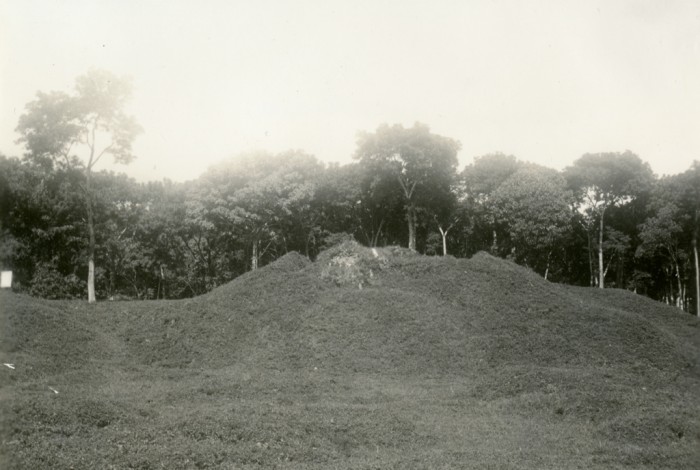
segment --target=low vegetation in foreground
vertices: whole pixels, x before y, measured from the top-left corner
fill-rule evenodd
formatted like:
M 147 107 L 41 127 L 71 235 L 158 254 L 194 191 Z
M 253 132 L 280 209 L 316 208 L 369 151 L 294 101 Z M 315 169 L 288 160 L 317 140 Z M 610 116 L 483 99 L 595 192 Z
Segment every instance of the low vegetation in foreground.
M 294 252 L 201 297 L 178 301 L 109 302 L 46 301 L 9 293 L 1 294 L 0 390 L 1 410 L 0 462 L 3 469 L 297 468 L 301 469 L 508 468 L 645 468 L 700 469 L 700 340 L 698 319 L 626 291 L 577 288 L 554 284 L 515 264 L 481 253 L 468 260 L 419 256 L 397 248 L 370 250 L 348 242 L 321 254 L 315 264 Z

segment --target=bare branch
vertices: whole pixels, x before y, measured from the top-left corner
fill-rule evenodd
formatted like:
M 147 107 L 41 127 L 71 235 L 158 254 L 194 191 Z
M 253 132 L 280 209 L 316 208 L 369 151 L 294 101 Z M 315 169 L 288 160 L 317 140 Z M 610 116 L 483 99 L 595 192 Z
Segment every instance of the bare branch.
M 97 157 L 92 164 L 93 166 L 97 164 L 104 154 L 108 152 L 114 145 L 114 142 L 111 143 L 111 144 L 103 149 Z

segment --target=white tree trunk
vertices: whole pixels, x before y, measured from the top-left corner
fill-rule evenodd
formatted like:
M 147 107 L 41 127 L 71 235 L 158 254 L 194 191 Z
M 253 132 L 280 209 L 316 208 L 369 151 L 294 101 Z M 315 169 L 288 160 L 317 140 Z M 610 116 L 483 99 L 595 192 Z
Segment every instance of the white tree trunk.
M 693 238 L 693 253 L 695 260 L 695 315 L 700 316 L 700 263 L 698 263 L 698 240 L 696 235 L 696 238 Z
M 438 228 L 441 234 L 442 238 L 443 256 L 447 256 L 447 245 L 446 243 L 447 231 L 442 229 L 442 227 L 438 225 Z
M 95 268 L 94 261 L 91 256 L 88 262 L 88 302 L 92 303 L 96 302 L 95 289 Z
M 257 241 L 254 241 L 252 246 L 251 265 L 251 270 L 255 271 L 258 267 L 258 258 L 259 260 L 258 249 L 259 241 L 255 240 Z
M 409 237 L 408 248 L 412 251 L 416 252 L 416 216 L 415 209 L 412 205 L 408 207 L 407 214 L 408 225 L 409 233 Z
M 604 211 L 601 212 L 599 235 L 598 259 L 599 265 L 599 277 L 598 288 L 604 288 L 604 279 L 605 273 L 604 268 L 603 245 L 604 223 Z
M 96 303 L 95 288 L 95 262 L 94 264 L 96 246 L 94 226 L 94 212 L 92 200 L 92 188 L 91 190 L 92 180 L 91 169 L 89 165 L 86 169 L 86 200 L 88 220 L 87 219 L 88 229 L 88 277 L 87 282 L 88 286 L 88 303 Z
M 697 238 L 693 240 L 694 257 L 695 263 L 695 270 L 696 292 L 696 315 L 700 318 L 700 266 L 698 257 Z
M 675 265 L 676 273 L 678 288 L 678 295 L 676 301 L 676 307 L 677 307 L 683 310 L 684 308 L 683 294 L 684 296 L 682 282 L 679 265 L 676 261 Z

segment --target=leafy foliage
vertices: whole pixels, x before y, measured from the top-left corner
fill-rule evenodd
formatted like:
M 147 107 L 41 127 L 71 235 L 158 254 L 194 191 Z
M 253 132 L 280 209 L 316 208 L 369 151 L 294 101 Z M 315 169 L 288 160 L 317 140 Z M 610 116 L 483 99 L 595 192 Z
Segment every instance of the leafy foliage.
M 600 288 L 604 287 L 604 279 L 609 267 L 605 265 L 604 244 L 606 211 L 625 205 L 639 197 L 649 190 L 653 180 L 653 174 L 648 164 L 644 162 L 636 155 L 629 151 L 621 153 L 608 153 L 586 154 L 575 161 L 573 165 L 565 170 L 565 175 L 578 201 L 579 211 L 585 216 L 590 238 L 596 232 L 598 257 L 597 276 L 591 271 L 591 278 Z
M 87 231 L 88 301 L 95 302 L 95 253 L 96 249 L 94 208 L 95 196 L 92 186 L 92 171 L 104 155 L 111 155 L 116 163 L 128 163 L 133 160 L 132 141 L 142 130 L 133 117 L 126 115 L 123 108 L 131 93 L 131 87 L 128 81 L 103 70 L 91 70 L 86 74 L 77 78 L 75 96 L 60 92 L 38 93 L 35 100 L 27 104 L 25 113 L 21 115 L 16 129 L 20 136 L 18 142 L 25 144 L 27 150 L 26 159 L 48 171 L 56 167 L 65 171 L 84 169 L 84 183 L 82 187 L 87 215 L 86 227 Z
M 426 125 L 417 123 L 412 127 L 381 125 L 374 132 L 359 133 L 355 162 L 345 165 L 323 165 L 313 156 L 297 150 L 278 153 L 250 152 L 217 164 L 194 181 L 138 183 L 121 175 L 91 170 L 104 154 L 126 163 L 132 159 L 131 142 L 141 128 L 122 111 L 130 92 L 129 82 L 104 72 L 92 71 L 76 81 L 76 93 L 38 93 L 19 120 L 18 131 L 29 152 L 21 160 L 0 155 L 0 265 L 15 272 L 15 288 L 50 298 L 73 297 L 83 288 L 74 279 L 85 279 L 88 261 L 94 258 L 97 296 L 101 298 L 178 298 L 198 296 L 294 251 L 314 260 L 322 250 L 345 245 L 354 239 L 369 247 L 402 246 L 424 254 L 469 257 L 482 250 L 521 263 L 550 280 L 581 285 L 607 285 L 633 290 L 695 313 L 698 309 L 697 241 L 700 225 L 700 164 L 696 163 L 684 174 L 656 179 L 646 163 L 631 152 L 585 154 L 562 172 L 519 161 L 515 156 L 498 153 L 482 155 L 457 173 L 458 141 L 432 133 Z M 340 265 L 328 269 L 330 279 L 349 275 L 347 282 L 368 285 L 368 271 L 362 269 L 354 274 Z
M 388 197 L 396 197 L 392 190 L 398 191 L 405 207 L 409 235 L 408 240 L 409 249 L 416 250 L 416 234 L 419 211 L 430 211 L 438 206 L 449 196 L 457 164 L 457 152 L 461 145 L 452 139 L 430 133 L 429 128 L 417 122 L 413 128 L 406 129 L 400 125 L 389 126 L 385 125 L 379 127 L 375 133 L 361 133 L 358 140 L 358 147 L 355 157 L 363 166 L 367 173 L 365 177 L 374 193 L 386 193 Z
M 87 289 L 84 281 L 74 274 L 63 275 L 57 268 L 55 263 L 51 262 L 49 263 L 42 263 L 36 266 L 30 285 L 29 293 L 34 296 L 50 299 L 76 299 L 84 297 Z
M 560 245 L 571 228 L 573 195 L 567 190 L 564 178 L 558 172 L 546 168 L 529 165 L 521 168 L 501 183 L 493 193 L 490 201 L 497 223 L 505 228 L 513 257 L 517 261 L 532 267 L 542 274 L 548 273 L 552 264 L 557 264 L 561 261 Z

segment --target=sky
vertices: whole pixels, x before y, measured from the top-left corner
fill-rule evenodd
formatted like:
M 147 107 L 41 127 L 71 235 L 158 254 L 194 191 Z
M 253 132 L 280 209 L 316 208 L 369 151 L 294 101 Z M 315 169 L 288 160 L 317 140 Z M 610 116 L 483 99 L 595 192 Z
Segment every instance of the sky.
M 15 142 L 17 121 L 37 91 L 72 91 L 76 78 L 97 67 L 131 79 L 135 91 L 127 109 L 145 129 L 133 144 L 137 159 L 128 166 L 100 163 L 100 168 L 124 172 L 140 181 L 195 179 L 211 165 L 253 149 L 279 152 L 299 148 L 326 162 L 351 163 L 358 131 L 374 131 L 379 125 L 425 123 L 435 133 L 461 141 L 460 168 L 482 155 L 498 152 L 561 170 L 585 153 L 634 151 L 659 175 L 683 172 L 700 156 L 700 0 L 532 0 L 528 1 L 470 0 L 290 0 L 175 0 L 0 0 L 0 153 L 20 157 L 25 150 Z

